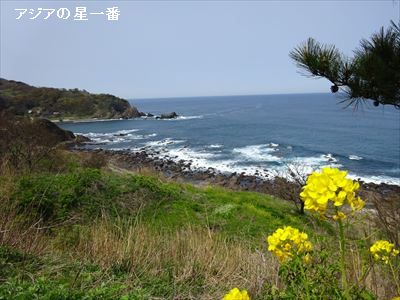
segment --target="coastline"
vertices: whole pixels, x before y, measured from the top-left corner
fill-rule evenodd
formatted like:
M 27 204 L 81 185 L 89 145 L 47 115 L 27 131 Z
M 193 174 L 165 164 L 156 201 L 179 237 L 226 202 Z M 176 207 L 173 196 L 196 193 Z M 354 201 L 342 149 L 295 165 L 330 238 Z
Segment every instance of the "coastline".
M 145 170 L 159 175 L 164 178 L 178 182 L 191 184 L 197 186 L 220 186 L 232 190 L 257 192 L 267 194 L 290 201 L 300 193 L 301 186 L 282 177 L 276 177 L 271 179 L 267 179 L 257 176 L 234 172 L 235 173 L 222 172 L 210 167 L 206 170 L 199 170 L 191 168 L 191 163 L 187 161 L 181 160 L 177 162 L 171 159 L 159 156 L 155 153 L 150 153 L 145 150 L 141 150 L 133 152 L 129 150 L 121 150 L 91 149 L 78 147 L 74 147 L 69 150 L 96 155 L 105 159 L 107 165 L 113 169 L 135 173 L 139 173 Z M 400 186 L 383 183 L 378 184 L 359 181 L 361 186 L 359 195 L 364 199 L 373 199 L 379 201 L 385 201 L 389 200 L 400 201 Z M 374 207 L 373 201 L 367 201 L 366 205 L 369 209 Z

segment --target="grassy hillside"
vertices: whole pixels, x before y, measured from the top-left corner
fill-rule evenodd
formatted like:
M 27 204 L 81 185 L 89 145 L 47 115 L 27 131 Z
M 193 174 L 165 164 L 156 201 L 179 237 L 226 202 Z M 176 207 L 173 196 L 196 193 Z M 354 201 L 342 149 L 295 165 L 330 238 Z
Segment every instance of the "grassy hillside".
M 55 131 L 53 137 L 47 126 L 35 127 L 28 118 L 17 118 L 25 127 L 8 126 L 0 128 L 1 137 L 8 137 L 0 148 L 0 299 L 222 299 L 223 295 L 235 287 L 247 290 L 253 299 L 390 299 L 397 295 L 395 279 L 400 269 L 399 257 L 393 257 L 393 265 L 373 262 L 368 248 L 379 238 L 395 240 L 399 233 L 397 202 L 388 201 L 392 206 L 383 210 L 383 204 L 373 216 L 367 213 L 350 217 L 343 230 L 347 240 L 345 257 L 340 255 L 338 223 L 329 219 L 321 220 L 308 213 L 301 215 L 292 202 L 259 193 L 233 191 L 212 186 L 200 187 L 172 182 L 149 170 L 134 174 L 113 167 L 102 154 L 86 152 L 69 152 L 59 147 L 67 132 Z M 287 264 L 280 264 L 275 256 L 269 252 L 266 238 L 282 226 L 292 226 L 306 233 L 313 246 L 309 262 L 304 265 L 296 259 Z M 347 275 L 349 284 L 345 290 L 341 280 L 343 270 Z
M 64 299 L 77 298 L 86 294 L 88 299 L 100 297 L 111 298 L 127 295 L 133 299 L 150 299 L 151 297 L 193 299 L 216 297 L 234 285 L 246 286 L 250 290 L 257 293 L 266 288 L 258 284 L 277 276 L 269 270 L 277 268 L 277 263 L 267 254 L 265 237 L 281 225 L 292 225 L 312 232 L 315 225 L 308 217 L 298 215 L 289 203 L 262 194 L 243 192 L 235 192 L 213 187 L 201 188 L 162 181 L 156 177 L 113 173 L 96 169 L 79 167 L 72 161 L 69 165 L 69 170 L 59 174 L 27 174 L 12 178 L 4 176 L 0 178 L 3 211 L 1 217 L 3 221 L 0 230 L 0 300 L 12 295 L 25 299 L 36 297 Z M 329 234 L 330 230 L 328 226 L 314 235 Z
M 5 109 L 13 114 L 38 116 L 57 119 L 72 118 L 132 118 L 140 116 L 138 110 L 130 105 L 128 101 L 109 94 L 92 94 L 84 90 L 72 89 L 63 89 L 40 87 L 34 87 L 24 83 L 16 81 L 4 79 L 0 78 L 0 110 Z

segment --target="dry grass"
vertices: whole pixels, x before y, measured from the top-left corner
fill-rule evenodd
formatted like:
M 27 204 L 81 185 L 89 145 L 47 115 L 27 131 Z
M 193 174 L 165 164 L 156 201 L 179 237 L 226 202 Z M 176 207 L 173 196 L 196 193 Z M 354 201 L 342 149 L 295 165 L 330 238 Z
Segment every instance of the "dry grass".
M 374 220 L 377 227 L 381 229 L 384 233 L 391 241 L 395 243 L 397 247 L 400 247 L 400 195 L 393 195 L 392 197 L 383 199 L 385 198 L 372 197 L 371 199 L 374 205 L 376 212 Z
M 381 233 L 386 234 L 386 226 L 380 220 L 381 215 L 377 211 L 369 210 L 354 216 L 351 229 L 347 233 L 348 241 L 347 260 L 347 273 L 352 284 L 356 284 L 365 288 L 377 296 L 377 299 L 391 299 L 398 295 L 395 287 L 393 276 L 388 266 L 380 262 L 375 262 L 369 252 L 369 245 L 371 245 L 377 240 L 383 238 Z M 400 267 L 399 262 L 394 259 L 392 263 L 400 272 Z
M 26 253 L 33 253 L 39 255 L 41 255 L 47 251 L 48 245 L 44 233 L 43 234 L 44 228 L 41 227 L 41 220 L 25 220 L 21 219 L 21 215 L 17 213 L 17 209 L 12 205 L 7 205 L 5 202 L 9 200 L 1 196 L 0 204 L 2 208 L 0 211 L 0 246 L 5 246 L 13 248 Z
M 192 286 L 200 285 L 203 292 L 200 299 L 215 299 L 232 287 L 236 286 L 246 288 L 254 295 L 259 294 L 262 288 L 266 282 L 277 282 L 278 265 L 276 260 L 260 251 L 252 250 L 244 244 L 233 244 L 222 237 L 205 229 L 188 227 L 171 232 L 155 232 L 145 224 L 133 223 L 128 224 L 120 222 L 113 224 L 106 219 L 101 219 L 79 238 L 73 254 L 98 264 L 105 268 L 121 267 L 138 277 L 142 275 L 161 276 L 167 274 L 171 276 L 174 285 L 188 284 Z M 190 295 L 180 295 L 186 299 L 191 298 Z

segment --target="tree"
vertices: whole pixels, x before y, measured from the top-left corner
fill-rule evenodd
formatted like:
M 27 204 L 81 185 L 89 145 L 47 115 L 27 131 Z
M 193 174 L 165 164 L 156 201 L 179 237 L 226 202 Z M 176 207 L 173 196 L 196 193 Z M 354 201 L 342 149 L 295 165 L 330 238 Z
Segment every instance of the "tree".
M 386 30 L 382 27 L 379 32 L 373 34 L 369 40 L 363 39 L 360 42 L 360 47 L 354 51 L 354 56 L 351 58 L 346 57 L 333 45 L 326 45 L 318 42 L 311 38 L 290 52 L 290 56 L 296 63 L 298 67 L 306 71 L 306 75 L 318 78 L 325 78 L 332 82 L 331 90 L 334 94 L 340 89 L 345 93 L 346 97 L 345 101 L 350 105 L 354 104 L 356 107 L 363 101 L 372 100 L 375 106 L 384 105 L 393 105 L 400 110 L 400 23 L 397 25 L 392 21 L 390 26 Z

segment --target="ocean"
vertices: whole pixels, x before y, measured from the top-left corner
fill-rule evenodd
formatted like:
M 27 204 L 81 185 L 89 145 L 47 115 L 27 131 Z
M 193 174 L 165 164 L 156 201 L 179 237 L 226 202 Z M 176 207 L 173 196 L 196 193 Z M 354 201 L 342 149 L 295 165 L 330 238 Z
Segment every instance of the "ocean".
M 60 123 L 61 127 L 89 137 L 95 142 L 87 147 L 93 148 L 136 150 L 143 149 L 159 151 L 159 155 L 175 160 L 191 161 L 194 169 L 206 169 L 211 167 L 223 172 L 242 172 L 267 178 L 278 176 L 287 176 L 288 167 L 307 173 L 328 165 L 348 170 L 351 177 L 360 178 L 366 182 L 385 183 L 400 185 L 400 111 L 388 106 L 373 107 L 367 104 L 360 107 L 356 110 L 340 102 L 341 98 L 333 94 L 282 94 L 276 95 L 201 97 L 152 99 L 138 99 L 129 101 L 141 111 L 157 115 L 174 111 L 180 116 L 176 119 L 168 120 L 157 120 L 153 118 L 144 118 L 128 120 L 104 120 L 70 123 Z

